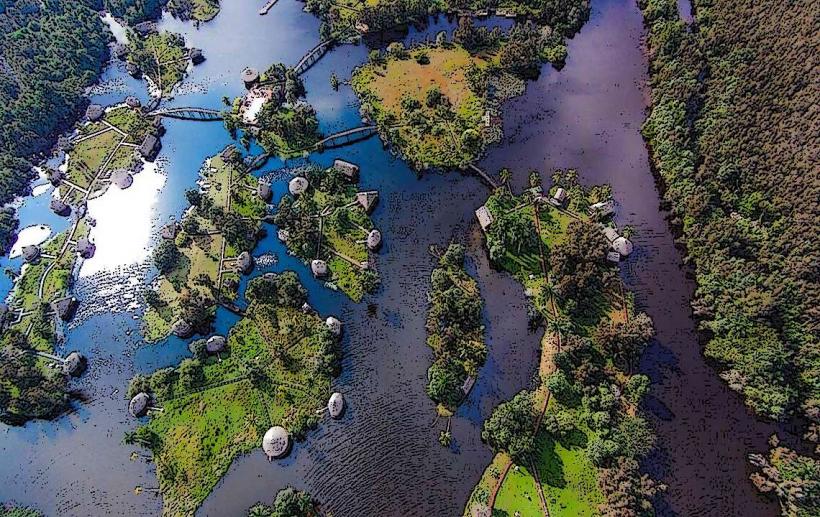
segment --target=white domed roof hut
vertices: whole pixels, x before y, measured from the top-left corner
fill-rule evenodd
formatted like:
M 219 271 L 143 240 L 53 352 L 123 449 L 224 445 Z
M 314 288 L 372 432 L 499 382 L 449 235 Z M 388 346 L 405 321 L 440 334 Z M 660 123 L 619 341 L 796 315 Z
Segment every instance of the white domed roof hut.
M 236 262 L 236 266 L 238 270 L 244 274 L 248 274 L 252 270 L 254 263 L 253 259 L 248 251 L 243 251 L 238 257 Z
M 331 396 L 328 401 L 327 406 L 328 411 L 331 417 L 335 419 L 340 418 L 344 411 L 345 407 L 345 402 L 342 394 L 338 392 L 334 392 Z
M 299 176 L 291 179 L 288 185 L 289 192 L 294 196 L 300 195 L 307 191 L 309 184 L 308 180 L 306 178 Z
M 132 185 L 133 181 L 133 177 L 127 170 L 123 169 L 118 169 L 111 173 L 110 177 L 111 183 L 115 185 L 119 188 L 124 190 L 128 188 Z
M 220 352 L 224 350 L 226 345 L 226 340 L 224 336 L 218 335 L 214 335 L 207 340 L 206 345 L 206 349 L 208 353 L 213 354 Z
M 84 356 L 78 352 L 74 351 L 69 354 L 64 361 L 63 368 L 65 373 L 73 377 L 77 377 L 81 375 L 85 369 L 86 365 L 86 360 Z
M 132 398 L 129 404 L 129 411 L 133 417 L 138 418 L 144 416 L 147 412 L 150 399 L 149 394 L 142 392 Z
M 632 253 L 633 249 L 633 244 L 629 240 L 622 236 L 621 236 L 612 241 L 612 248 L 616 251 L 623 257 L 627 257 Z
M 287 241 L 289 237 L 289 233 L 288 231 L 283 229 L 279 229 L 277 232 L 277 238 L 282 242 L 287 242 Z
M 342 324 L 340 320 L 333 316 L 329 316 L 326 320 L 326 325 L 330 332 L 336 336 L 340 335 L 342 331 Z
M 366 243 L 368 248 L 372 251 L 376 251 L 380 248 L 382 241 L 382 237 L 380 231 L 377 229 L 372 229 L 368 234 Z
M 290 439 L 286 430 L 280 426 L 273 426 L 264 435 L 262 443 L 262 448 L 269 460 L 281 458 L 287 455 L 290 449 Z
M 50 209 L 56 214 L 62 216 L 67 216 L 71 210 L 69 205 L 68 205 L 60 199 L 56 198 L 52 198 L 50 202 Z
M 271 188 L 269 184 L 265 182 L 259 182 L 257 189 L 257 194 L 263 201 L 267 203 L 271 200 L 272 196 L 272 192 Z
M 40 248 L 36 245 L 28 245 L 23 247 L 21 251 L 23 259 L 27 263 L 33 263 L 39 260 L 41 255 Z
M 95 245 L 86 237 L 82 237 L 77 240 L 76 251 L 81 257 L 85 259 L 89 259 L 93 257 L 95 253 L 96 249 Z
M 315 278 L 323 277 L 327 275 L 328 269 L 327 263 L 323 260 L 318 259 L 314 259 L 311 263 L 311 270 Z
M 97 104 L 91 104 L 87 107 L 86 114 L 86 118 L 90 121 L 97 121 L 101 119 L 105 113 L 104 109 L 101 105 Z

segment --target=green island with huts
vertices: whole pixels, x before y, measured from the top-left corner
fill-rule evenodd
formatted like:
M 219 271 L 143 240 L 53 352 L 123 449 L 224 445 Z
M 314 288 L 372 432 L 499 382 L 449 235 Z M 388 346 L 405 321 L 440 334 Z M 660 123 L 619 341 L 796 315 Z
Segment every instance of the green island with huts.
M 493 264 L 520 282 L 530 305 L 531 327 L 546 329 L 542 341 L 537 387 L 517 393 L 511 400 L 501 403 L 483 425 L 482 438 L 496 453 L 468 500 L 463 515 L 483 515 L 491 510 L 530 516 L 545 515 L 598 515 L 601 507 L 651 508 L 653 497 L 664 487 L 640 472 L 639 463 L 654 447 L 654 431 L 641 413 L 640 403 L 649 388 L 649 378 L 635 372 L 638 359 L 654 332 L 651 320 L 644 314 L 635 312 L 631 295 L 624 291 L 615 266 L 632 252 L 632 243 L 609 222 L 614 208 L 608 186 L 582 187 L 573 169 L 554 173 L 552 187 L 544 193 L 538 172 L 531 172 L 528 190 L 517 196 L 504 182 L 475 213 L 484 232 L 488 255 Z M 502 170 L 500 178 L 509 181 L 510 171 Z
M 340 394 L 331 394 L 331 379 L 339 374 L 341 350 L 338 340 L 342 330 L 341 322 L 332 316 L 322 320 L 307 304 L 307 294 L 292 271 L 278 274 L 267 273 L 251 280 L 245 293 L 248 308 L 226 336 L 215 335 L 190 343 L 193 356 L 182 361 L 178 367 L 161 369 L 148 376 L 140 374 L 133 378 L 128 389 L 130 412 L 137 418 L 149 414 L 147 422 L 125 436 L 125 442 L 146 447 L 153 455 L 166 515 L 191 514 L 204 500 L 237 456 L 249 452 L 260 445 L 270 460 L 289 454 L 293 440 L 301 440 L 322 418 L 324 407 L 332 418 L 340 416 L 344 404 Z
M 216 307 L 221 304 L 235 311 L 240 310 L 231 303 L 237 298 L 240 275 L 250 273 L 254 264 L 250 254 L 264 233 L 263 225 L 268 215 L 267 203 L 271 198 L 270 184 L 260 181 L 248 172 L 236 147 L 228 146 L 221 153 L 206 160 L 200 171 L 201 177 L 200 188 L 187 191 L 186 196 L 190 205 L 179 222 L 172 222 L 161 228 L 161 241 L 155 249 L 153 255 L 154 262 L 160 274 L 145 294 L 148 307 L 143 316 L 143 333 L 147 341 L 156 342 L 172 334 L 182 338 L 188 338 L 195 334 L 206 334 L 210 331 L 215 315 Z

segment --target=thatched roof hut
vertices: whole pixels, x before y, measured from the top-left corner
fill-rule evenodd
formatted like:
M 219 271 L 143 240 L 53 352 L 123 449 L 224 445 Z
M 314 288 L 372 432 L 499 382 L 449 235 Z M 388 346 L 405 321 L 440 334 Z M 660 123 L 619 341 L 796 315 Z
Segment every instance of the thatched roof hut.
M 205 58 L 203 53 L 201 49 L 197 48 L 191 48 L 190 53 L 189 51 L 189 56 L 191 60 L 194 65 L 198 65 L 204 62 Z
M 568 197 L 567 191 L 563 187 L 559 187 L 555 192 L 551 198 L 550 201 L 553 205 L 558 206 L 562 206 L 566 201 Z
M 127 96 L 125 100 L 125 104 L 129 107 L 135 109 L 137 109 L 141 107 L 141 102 L 137 97 L 133 96 Z
M 338 392 L 334 392 L 329 399 L 327 404 L 327 408 L 329 413 L 332 418 L 337 419 L 341 417 L 344 411 L 345 407 L 345 403 L 344 398 L 342 394 Z
M 206 345 L 206 349 L 208 353 L 213 354 L 220 352 L 224 350 L 226 346 L 226 338 L 220 335 L 214 335 L 207 340 Z
M 62 216 L 66 216 L 70 214 L 71 210 L 70 206 L 60 199 L 56 198 L 52 198 L 50 202 L 50 209 L 56 214 Z
M 619 263 L 621 258 L 620 254 L 616 251 L 608 251 L 606 255 L 606 259 L 610 262 L 615 263 Z
M 248 251 L 243 251 L 238 257 L 236 262 L 236 266 L 239 271 L 244 274 L 248 274 L 252 269 L 254 265 L 253 259 Z
M 66 358 L 63 365 L 63 369 L 65 373 L 73 377 L 79 377 L 85 370 L 87 363 L 86 358 L 81 354 L 73 350 Z
M 160 232 L 161 238 L 167 240 L 174 240 L 179 232 L 179 224 L 175 222 L 163 226 Z
M 606 227 L 604 228 L 603 228 L 602 232 L 607 239 L 610 243 L 612 242 L 619 237 L 619 235 L 617 231 L 617 229 L 610 227 Z
M 193 327 L 186 321 L 182 319 L 178 319 L 172 326 L 171 329 L 171 333 L 176 336 L 184 339 L 193 336 Z
M 308 190 L 309 184 L 308 180 L 303 177 L 299 176 L 290 180 L 288 187 L 289 191 L 293 196 L 297 196 L 302 194 Z
M 62 171 L 58 169 L 49 169 L 48 174 L 48 179 L 50 183 L 54 186 L 59 186 L 62 182 L 64 175 Z
M 241 78 L 247 89 L 251 89 L 254 85 L 258 83 L 260 78 L 260 75 L 257 69 L 248 67 L 241 72 Z
M 156 33 L 158 31 L 156 23 L 149 21 L 143 21 L 145 22 L 138 23 L 133 26 L 134 31 L 140 36 L 143 37 Z
M 358 181 L 359 173 L 360 169 L 358 165 L 341 159 L 335 159 L 333 166 L 335 168 L 344 174 L 346 178 L 352 182 Z
M 325 322 L 327 327 L 333 335 L 337 336 L 341 335 L 342 329 L 342 324 L 340 320 L 333 316 L 329 316 Z
M 79 303 L 77 299 L 71 296 L 67 296 L 53 301 L 50 304 L 56 315 L 63 321 L 68 321 L 73 317 Z
M 257 194 L 264 202 L 269 203 L 272 197 L 272 190 L 270 184 L 263 182 L 259 182 L 257 188 Z
M 86 110 L 86 118 L 90 121 L 94 122 L 100 120 L 103 116 L 105 112 L 103 107 L 98 104 L 90 104 Z
M 288 231 L 283 229 L 279 229 L 277 232 L 277 238 L 282 242 L 287 242 L 287 241 L 289 237 L 289 233 Z
M 133 177 L 127 170 L 123 169 L 117 169 L 111 173 L 110 178 L 112 184 L 123 190 L 128 188 L 132 185 L 133 181 Z
M 40 259 L 41 253 L 39 246 L 35 245 L 27 245 L 22 248 L 21 253 L 23 258 L 26 263 L 35 263 Z
M 127 62 L 126 65 L 126 70 L 128 74 L 135 78 L 137 78 L 141 77 L 142 73 L 141 71 L 137 65 L 131 62 Z
M 381 246 L 382 240 L 381 232 L 377 229 L 372 229 L 368 234 L 366 244 L 369 250 L 374 251 L 378 250 Z
M 324 260 L 318 259 L 314 259 L 311 263 L 311 270 L 315 278 L 317 278 L 326 276 L 328 272 L 328 268 L 327 264 Z
M 314 312 L 313 308 L 311 307 L 309 303 L 305 302 L 304 302 L 301 307 L 300 309 L 303 313 L 308 314 L 310 314 Z
M 155 135 L 147 134 L 137 150 L 138 152 L 146 161 L 153 161 L 156 157 L 161 147 L 161 142 Z
M 633 249 L 633 244 L 629 240 L 622 236 L 620 236 L 613 241 L 611 245 L 613 249 L 619 253 L 623 257 L 627 257 L 632 253 Z
M 590 215 L 601 217 L 606 217 L 614 213 L 615 209 L 614 201 L 610 200 L 601 202 L 595 203 L 589 206 L 588 211 Z
M 85 259 L 89 259 L 93 257 L 95 253 L 96 249 L 95 245 L 86 237 L 82 237 L 77 240 L 76 251 L 81 257 Z
M 475 212 L 476 217 L 478 220 L 482 230 L 486 231 L 493 222 L 493 217 L 492 215 L 486 206 L 482 205 Z
M 356 200 L 366 213 L 371 213 L 378 201 L 378 191 L 365 191 L 356 193 Z
M 262 448 L 269 460 L 281 458 L 287 455 L 290 449 L 291 444 L 289 436 L 286 430 L 280 426 L 273 426 L 265 434 L 262 441 Z
M 132 416 L 136 418 L 140 418 L 146 414 L 149 406 L 150 397 L 147 393 L 141 392 L 134 396 L 129 403 L 129 411 Z

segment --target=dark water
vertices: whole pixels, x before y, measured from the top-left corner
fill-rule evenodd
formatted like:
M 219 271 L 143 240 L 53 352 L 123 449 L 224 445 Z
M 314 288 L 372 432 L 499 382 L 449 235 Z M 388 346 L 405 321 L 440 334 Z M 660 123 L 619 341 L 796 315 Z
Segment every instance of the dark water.
M 494 152 L 483 164 L 490 170 L 502 166 L 515 167 L 519 188 L 525 183 L 527 169 L 540 169 L 546 179 L 553 168 L 578 168 L 581 179 L 587 184 L 610 183 L 618 206 L 617 223 L 635 227 L 636 252 L 624 266 L 624 280 L 635 293 L 638 305 L 654 319 L 658 338 L 648 350 L 640 368 L 654 380 L 648 407 L 656 425 L 661 449 L 651 468 L 669 485 L 667 512 L 682 515 L 776 515 L 777 507 L 759 498 L 749 480 L 745 459 L 748 452 L 766 450 L 766 439 L 775 429 L 749 416 L 738 396 L 730 391 L 701 356 L 688 303 L 694 287 L 682 271 L 680 253 L 675 249 L 659 201 L 639 131 L 647 101 L 646 60 L 640 47 L 643 32 L 640 12 L 630 0 L 593 1 L 593 17 L 570 45 L 568 65 L 561 73 L 546 73 L 535 85 L 531 85 L 526 96 L 514 101 L 504 124 L 515 141 Z
M 341 421 L 326 421 L 283 462 L 268 463 L 259 451 L 238 459 L 199 512 L 203 515 L 241 515 L 256 501 L 271 501 L 277 490 L 287 485 L 308 489 L 336 515 L 457 515 L 492 455 L 479 439 L 480 425 L 496 404 L 529 385 L 537 367 L 539 334 L 527 334 L 523 292 L 511 278 L 489 269 L 472 213 L 489 193 L 476 179 L 457 175 L 428 175 L 419 180 L 374 139 L 311 158 L 325 165 L 340 156 L 362 165 L 362 188 L 378 189 L 382 197 L 373 217 L 386 239 L 378 263 L 384 288 L 358 305 L 316 283 L 302 264 L 288 256 L 272 232 L 255 253 L 276 253 L 279 262 L 267 271 L 295 270 L 310 292 L 310 303 L 324 314 L 337 314 L 345 324 L 343 373 L 333 386 L 344 393 L 350 408 Z M 763 448 L 768 429 L 755 422 L 700 357 L 688 308 L 690 290 L 664 221 L 638 129 L 644 115 L 645 60 L 640 50 L 641 22 L 637 8 L 627 0 L 594 1 L 592 20 L 570 45 L 570 60 L 563 72 L 548 71 L 510 106 L 504 124 L 510 142 L 492 150 L 484 164 L 490 171 L 504 165 L 514 169 L 519 187 L 531 167 L 541 170 L 546 179 L 553 167 L 578 167 L 585 182 L 611 182 L 619 205 L 619 222 L 637 227 L 637 256 L 629 261 L 625 277 L 657 324 L 658 337 L 642 366 L 655 380 L 652 397 L 663 452 L 653 466 L 671 486 L 668 503 L 681 515 L 769 515 L 776 510 L 756 499 L 746 478 L 744 454 Z M 176 363 L 187 354 L 185 343 L 173 338 L 154 346 L 142 345 L 134 312 L 107 312 L 123 294 L 138 291 L 152 272 L 140 265 L 79 281 L 78 291 L 86 306 L 94 307 L 69 334 L 65 349 L 80 349 L 91 359 L 89 372 L 77 383 L 90 400 L 56 422 L 34 422 L 22 428 L 0 427 L 0 499 L 33 505 L 51 515 L 157 514 L 162 502 L 150 494 L 134 495 L 134 486 L 157 486 L 151 465 L 128 458 L 133 449 L 120 444 L 123 433 L 136 425 L 127 414 L 123 391 L 132 374 Z M 444 450 L 436 440 L 443 425 L 424 392 L 425 374 L 432 357 L 423 341 L 427 283 L 434 261 L 427 248 L 453 239 L 467 242 L 485 301 L 490 355 L 471 396 L 452 421 L 454 448 Z M 281 0 L 266 18 L 258 16 L 254 2 L 226 1 L 218 18 L 196 30 L 191 25 L 165 18 L 165 27 L 183 34 L 207 56 L 169 105 L 214 107 L 243 90 L 237 74 L 247 65 L 263 68 L 277 60 L 292 64 L 318 41 L 318 21 L 301 11 L 302 3 Z M 183 190 L 194 186 L 201 162 L 230 142 L 220 125 L 168 120 L 160 160 L 168 177 L 154 209 L 156 228 L 180 214 L 185 205 Z M 357 101 L 347 86 L 334 93 L 328 81 L 332 71 L 344 79 L 368 54 L 364 46 L 344 46 L 326 55 L 305 77 L 309 101 L 316 107 L 325 133 L 359 125 Z M 97 94 L 98 101 L 116 102 L 133 92 L 145 97 L 142 85 L 113 68 L 105 76 L 116 88 Z M 45 221 L 47 196 L 29 199 L 22 210 L 23 225 Z M 224 333 L 236 319 L 221 310 L 217 328 Z M 422 33 L 411 31 L 410 40 L 449 26 L 443 19 Z M 274 160 L 260 174 L 300 163 Z M 277 199 L 287 188 L 282 178 L 274 184 Z

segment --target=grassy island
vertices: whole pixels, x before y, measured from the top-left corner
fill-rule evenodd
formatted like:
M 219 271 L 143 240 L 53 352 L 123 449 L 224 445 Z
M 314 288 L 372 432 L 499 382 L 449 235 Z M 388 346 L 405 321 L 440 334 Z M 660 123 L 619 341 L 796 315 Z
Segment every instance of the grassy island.
M 482 322 L 482 302 L 477 283 L 464 269 L 465 251 L 463 245 L 452 243 L 440 257 L 438 267 L 433 270 L 431 278 L 430 304 L 426 324 L 428 334 L 427 343 L 434 351 L 435 361 L 428 371 L 428 381 L 427 392 L 431 399 L 440 404 L 439 414 L 450 414 L 458 407 L 468 394 L 477 377 L 479 368 L 485 363 L 487 353 Z
M 190 49 L 186 48 L 184 38 L 180 35 L 168 32 L 150 33 L 143 38 L 133 34 L 129 39 L 129 46 L 128 63 L 137 68 L 156 90 L 156 94 L 160 96 L 170 94 L 175 86 L 184 79 L 190 60 Z
M 167 5 L 168 11 L 174 16 L 182 20 L 194 20 L 200 22 L 206 22 L 211 20 L 220 12 L 220 4 L 219 0 L 170 0 Z
M 67 151 L 65 178 L 59 188 L 61 200 L 69 204 L 79 204 L 92 197 L 96 197 L 104 193 L 111 184 L 111 173 L 121 168 L 133 174 L 142 165 L 142 158 L 153 158 L 150 152 L 146 157 L 140 154 L 139 149 L 148 136 L 158 137 L 161 129 L 156 120 L 142 114 L 141 110 L 123 106 L 108 109 L 99 120 L 88 122 L 78 128 L 77 134 L 70 143 Z M 147 146 L 148 151 L 155 151 Z
M 294 440 L 303 439 L 307 431 L 317 425 L 321 417 L 316 411 L 324 407 L 330 394 L 331 378 L 339 373 L 341 352 L 336 338 L 322 319 L 312 312 L 300 309 L 306 301 L 306 293 L 293 272 L 280 274 L 268 273 L 251 281 L 245 294 L 249 305 L 245 315 L 230 331 L 225 349 L 210 354 L 203 340 L 191 344 L 195 356 L 185 360 L 177 367 L 160 370 L 149 376 L 139 375 L 132 380 L 129 389 L 130 397 L 142 392 L 150 394 L 152 407 L 162 407 L 153 411 L 149 422 L 126 436 L 126 442 L 143 445 L 152 451 L 164 504 L 164 515 L 192 514 L 211 491 L 236 457 L 259 447 L 265 430 L 274 425 L 283 426 Z
M 267 205 L 260 195 L 261 190 L 257 179 L 246 171 L 240 154 L 230 145 L 222 153 L 207 160 L 201 171 L 202 183 L 201 190 L 189 190 L 186 195 L 191 205 L 179 225 L 171 224 L 163 229 L 163 239 L 154 251 L 154 261 L 160 274 L 152 289 L 146 292 L 147 308 L 145 312 L 143 330 L 146 340 L 153 342 L 164 338 L 172 331 L 185 338 L 192 333 L 206 334 L 210 331 L 216 304 L 236 299 L 240 273 L 249 271 L 252 261 L 249 254 L 256 245 L 267 213 Z
M 361 101 L 363 118 L 375 122 L 383 139 L 416 170 L 463 168 L 480 158 L 488 145 L 500 141 L 502 134 L 500 108 L 505 100 L 523 93 L 526 79 L 537 76 L 541 65 L 549 56 L 545 49 L 548 39 L 536 25 L 529 23 L 514 26 L 508 33 L 474 26 L 469 18 L 463 18 L 450 41 L 441 32 L 434 43 L 407 49 L 400 43 L 391 43 L 384 54 L 372 51 L 369 62 L 354 71 L 351 84 Z
M 465 514 L 488 506 L 496 511 L 526 515 L 600 515 L 600 507 L 627 508 L 638 512 L 647 507 L 660 487 L 639 471 L 639 461 L 654 448 L 654 432 L 640 413 L 639 403 L 648 390 L 649 378 L 632 372 L 642 351 L 653 333 L 651 320 L 644 314 L 635 314 L 630 295 L 624 294 L 615 268 L 609 265 L 614 248 L 608 237 L 615 229 L 607 226 L 608 211 L 593 203 L 606 203 L 610 191 L 605 186 L 586 190 L 578 184 L 573 171 L 556 173 L 552 190 L 543 195 L 538 173 L 531 173 L 531 188 L 517 197 L 503 186 L 492 195 L 477 214 L 484 228 L 491 262 L 520 280 L 530 302 L 532 327 L 545 326 L 547 330 L 543 338 L 538 387 L 499 405 L 483 426 L 482 437 L 498 454 L 469 499 Z
M 234 99 L 230 112 L 225 115 L 225 126 L 234 137 L 239 129 L 243 131 L 243 143 L 247 145 L 252 137 L 271 155 L 277 155 L 284 158 L 299 156 L 312 149 L 321 138 L 315 109 L 303 100 L 306 93 L 302 80 L 292 69 L 288 69 L 280 62 L 270 67 L 251 83 L 247 83 L 248 91 L 244 96 Z
M 371 248 L 377 248 L 381 238 L 374 244 L 372 237 L 374 229 L 368 214 L 377 200 L 377 192 L 357 192 L 355 179 L 348 176 L 341 170 L 335 167 L 324 170 L 316 166 L 308 166 L 295 171 L 297 177 L 306 179 L 306 190 L 296 195 L 286 195 L 280 200 L 273 222 L 278 226 L 280 238 L 285 240 L 289 251 L 313 266 L 319 261 L 326 265 L 328 272 L 314 270 L 314 274 L 327 280 L 331 285 L 341 290 L 356 302 L 360 301 L 364 295 L 375 290 L 380 278 L 371 263 Z

